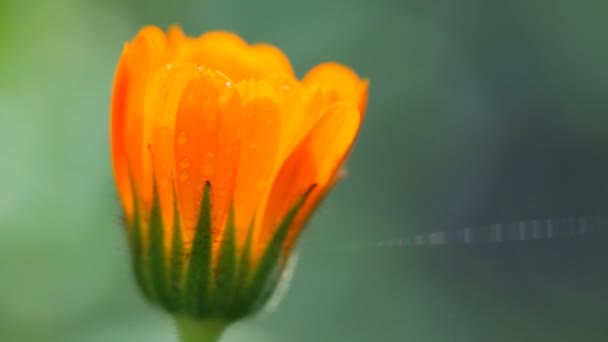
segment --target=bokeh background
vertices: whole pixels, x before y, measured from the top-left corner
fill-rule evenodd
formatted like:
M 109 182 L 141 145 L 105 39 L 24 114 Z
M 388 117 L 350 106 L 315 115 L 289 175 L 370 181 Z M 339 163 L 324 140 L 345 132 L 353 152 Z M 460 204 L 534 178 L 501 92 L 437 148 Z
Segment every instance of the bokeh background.
M 35 342 L 176 341 L 170 320 L 144 303 L 132 280 L 112 177 L 108 149 L 108 110 L 113 71 L 124 41 L 129 40 L 143 24 L 165 26 L 178 22 L 191 36 L 215 28 L 232 29 L 250 41 L 266 41 L 280 46 L 290 57 L 299 76 L 315 64 L 328 60 L 344 62 L 372 81 L 366 121 L 349 163 L 349 175 L 321 207 L 299 245 L 300 262 L 290 289 L 276 311 L 234 325 L 225 336 L 225 342 L 300 341 L 608 341 L 607 313 L 608 287 L 606 237 L 601 235 L 562 240 L 462 247 L 375 247 L 375 241 L 396 239 L 416 233 L 524 219 L 578 215 L 605 215 L 608 202 L 608 55 L 608 1 L 530 0 L 493 1 L 479 0 L 309 0 L 305 1 L 161 0 L 52 0 L 46 1 L 0 0 L 0 342 Z

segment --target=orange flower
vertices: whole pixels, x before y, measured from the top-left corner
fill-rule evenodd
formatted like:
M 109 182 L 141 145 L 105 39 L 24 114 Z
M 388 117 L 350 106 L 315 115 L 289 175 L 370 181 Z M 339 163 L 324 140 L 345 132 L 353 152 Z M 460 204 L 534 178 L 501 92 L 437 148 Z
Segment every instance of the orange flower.
M 236 35 L 226 32 L 209 32 L 197 38 L 186 37 L 179 28 L 171 28 L 167 34 L 155 27 L 145 27 L 124 49 L 116 71 L 111 113 L 111 137 L 114 174 L 126 219 L 137 280 L 146 296 L 169 311 L 195 318 L 206 317 L 237 318 L 254 311 L 272 290 L 285 260 L 304 223 L 320 200 L 336 182 L 338 173 L 358 132 L 367 98 L 367 83 L 347 67 L 333 63 L 325 63 L 313 68 L 298 82 L 286 56 L 276 47 L 265 44 L 249 45 Z

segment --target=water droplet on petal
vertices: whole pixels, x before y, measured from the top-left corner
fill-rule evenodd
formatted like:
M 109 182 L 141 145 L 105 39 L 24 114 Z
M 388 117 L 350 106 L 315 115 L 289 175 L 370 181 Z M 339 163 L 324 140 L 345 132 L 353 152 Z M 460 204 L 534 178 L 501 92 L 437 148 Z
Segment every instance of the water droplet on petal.
M 215 158 L 215 157 L 214 153 L 210 152 L 207 152 L 204 157 L 204 161 L 206 162 L 210 162 L 214 160 Z
M 180 144 L 184 144 L 188 141 L 188 137 L 186 133 L 186 132 L 183 131 L 178 134 L 177 141 Z
M 184 169 L 188 168 L 191 164 L 190 159 L 186 157 L 185 157 L 179 160 L 179 166 Z
M 184 170 L 180 172 L 179 175 L 180 180 L 184 181 L 188 180 L 190 176 L 188 171 Z

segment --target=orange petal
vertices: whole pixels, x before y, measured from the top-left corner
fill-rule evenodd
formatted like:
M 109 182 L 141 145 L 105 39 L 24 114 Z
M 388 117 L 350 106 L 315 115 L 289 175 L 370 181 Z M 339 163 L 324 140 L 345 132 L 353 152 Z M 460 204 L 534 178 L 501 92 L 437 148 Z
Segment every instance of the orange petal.
M 321 88 L 334 94 L 335 98 L 330 102 L 345 101 L 356 103 L 360 113 L 364 113 L 367 104 L 368 80 L 362 80 L 349 68 L 340 64 L 329 62 L 318 65 L 310 70 L 305 76 L 301 82 L 309 88 Z
M 236 91 L 231 83 L 227 82 L 224 86 L 220 99 L 219 112 L 217 116 L 217 142 L 216 173 L 212 183 L 212 204 L 218 226 L 220 227 L 217 238 L 218 240 L 224 236 L 223 231 L 226 227 L 227 216 L 234 197 L 242 145 L 242 119 L 243 113 L 241 101 Z
M 132 185 L 130 179 L 130 173 L 127 160 L 127 147 L 125 143 L 126 137 L 125 127 L 128 113 L 128 107 L 130 83 L 130 79 L 125 57 L 126 51 L 123 52 L 117 67 L 113 89 L 111 116 L 111 135 L 113 170 L 119 193 L 125 214 L 130 221 L 133 214 L 133 198 Z
M 150 80 L 149 96 L 146 105 L 146 111 L 152 118 L 153 130 L 150 145 L 151 158 L 160 201 L 165 237 L 164 241 L 168 249 L 173 235 L 174 220 L 179 220 L 179 217 L 174 218 L 174 208 L 175 200 L 174 196 L 176 183 L 175 150 L 175 117 L 181 96 L 188 81 L 193 78 L 197 70 L 196 66 L 191 64 L 163 68 Z
M 282 163 L 311 128 L 320 113 L 312 113 L 308 111 L 307 105 L 307 101 L 304 90 L 294 78 L 281 74 L 271 74 L 263 78 L 262 84 L 268 84 L 273 94 L 277 99 L 280 112 L 280 140 L 277 163 Z
M 240 229 L 247 229 L 254 220 L 254 215 L 259 210 L 258 214 L 263 211 L 262 205 L 265 201 L 265 197 L 271 186 L 277 155 L 279 148 L 280 126 L 279 109 L 277 104 L 273 99 L 266 97 L 259 97 L 244 104 L 241 122 L 242 137 L 243 137 L 234 197 L 236 226 Z M 243 242 L 246 235 L 246 231 L 242 235 L 239 231 L 238 238 L 239 243 Z
M 220 99 L 227 80 L 222 75 L 206 70 L 200 69 L 195 76 L 189 81 L 184 90 L 177 110 L 174 136 L 175 142 L 175 152 L 176 186 L 180 210 L 184 225 L 186 241 L 193 237 L 193 230 L 197 223 L 205 182 L 210 181 L 212 185 L 212 197 L 216 191 L 214 185 L 217 175 L 218 143 L 218 133 L 217 120 L 220 113 Z M 215 237 L 220 223 L 216 221 L 218 214 L 215 209 L 212 213 L 212 228 Z
M 180 52 L 180 60 L 195 62 L 207 68 L 220 71 L 236 82 L 252 78 L 259 79 L 268 74 L 279 73 L 294 76 L 293 70 L 287 57 L 276 47 L 266 44 L 259 44 L 249 45 L 236 34 L 222 31 L 213 31 L 201 36 Z
M 178 25 L 173 25 L 168 29 L 167 36 L 168 44 L 173 52 L 174 53 L 182 46 L 188 43 L 189 38 L 185 36 L 183 30 Z
M 313 192 L 296 218 L 288 236 L 289 245 L 296 238 L 302 224 L 322 197 L 333 184 L 337 172 L 344 161 L 351 147 L 360 125 L 361 119 L 359 112 L 353 104 L 341 103 L 331 107 L 325 112 L 306 137 L 289 157 L 281 169 L 272 187 L 262 227 L 263 233 L 259 236 L 261 240 L 258 245 L 264 246 L 270 238 L 287 212 L 311 184 L 317 184 L 317 188 Z
M 127 46 L 124 57 L 129 79 L 129 87 L 126 91 L 126 96 L 128 97 L 124 130 L 126 151 L 129 168 L 140 205 L 150 205 L 152 194 L 152 180 L 151 163 L 148 150 L 148 143 L 151 139 L 152 129 L 152 116 L 145 113 L 144 103 L 147 97 L 149 81 L 152 76 L 165 60 L 167 53 L 164 34 L 160 29 L 153 27 L 146 27 L 138 34 L 133 43 Z

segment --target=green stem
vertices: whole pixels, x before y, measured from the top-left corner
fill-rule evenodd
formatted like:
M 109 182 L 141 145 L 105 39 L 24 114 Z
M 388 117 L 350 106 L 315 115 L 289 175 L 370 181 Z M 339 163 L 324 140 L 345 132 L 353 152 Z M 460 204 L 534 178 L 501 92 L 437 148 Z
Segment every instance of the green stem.
M 179 336 L 180 342 L 218 342 L 227 325 L 226 322 L 218 320 L 206 320 L 196 321 L 183 317 L 176 317 L 176 324 Z

